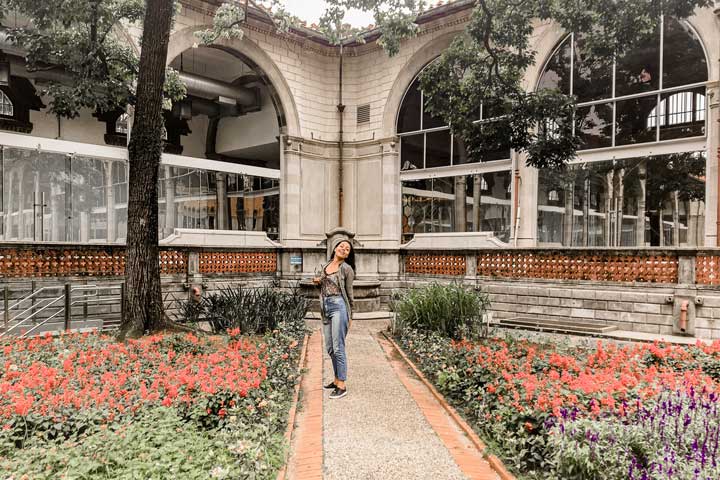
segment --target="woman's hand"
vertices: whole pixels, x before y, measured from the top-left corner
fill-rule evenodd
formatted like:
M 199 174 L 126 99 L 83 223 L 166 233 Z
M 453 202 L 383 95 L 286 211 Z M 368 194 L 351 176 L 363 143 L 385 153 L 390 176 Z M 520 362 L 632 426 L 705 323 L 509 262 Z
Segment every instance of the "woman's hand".
M 313 277 L 312 279 L 312 283 L 317 286 L 320 285 L 321 281 L 321 278 L 319 277 Z

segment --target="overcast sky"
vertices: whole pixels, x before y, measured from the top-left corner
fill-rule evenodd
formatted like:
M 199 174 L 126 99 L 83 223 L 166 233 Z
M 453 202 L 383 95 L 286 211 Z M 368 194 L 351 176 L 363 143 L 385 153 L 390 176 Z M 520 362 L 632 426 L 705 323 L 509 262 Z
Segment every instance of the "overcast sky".
M 288 11 L 311 24 L 316 23 L 325 10 L 325 1 L 321 0 L 283 0 Z M 374 23 L 373 17 L 371 12 L 364 12 L 356 10 L 352 10 L 345 15 L 346 22 L 357 27 L 364 27 Z

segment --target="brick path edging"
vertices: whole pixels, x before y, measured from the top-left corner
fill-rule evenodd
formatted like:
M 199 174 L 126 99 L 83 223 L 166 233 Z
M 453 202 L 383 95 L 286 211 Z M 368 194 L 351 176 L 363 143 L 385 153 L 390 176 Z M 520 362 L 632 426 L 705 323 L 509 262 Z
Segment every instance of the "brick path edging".
M 467 435 L 470 440 L 483 455 L 491 466 L 502 480 L 516 480 L 515 476 L 510 473 L 498 457 L 488 452 L 486 446 L 474 431 L 467 423 L 445 399 L 427 379 L 424 374 L 420 371 L 400 347 L 391 337 L 382 331 L 383 336 L 391 343 L 401 357 L 429 390 L 456 423 L 461 430 Z
M 276 476 L 276 480 L 285 480 L 285 479 L 290 452 L 292 434 L 294 429 L 296 415 L 303 370 L 308 346 L 308 342 L 309 336 L 305 334 L 298 366 L 298 373 L 300 374 L 295 385 L 291 407 L 288 416 L 288 422 L 284 436 L 285 439 L 288 443 L 288 447 L 284 455 L 283 465 Z

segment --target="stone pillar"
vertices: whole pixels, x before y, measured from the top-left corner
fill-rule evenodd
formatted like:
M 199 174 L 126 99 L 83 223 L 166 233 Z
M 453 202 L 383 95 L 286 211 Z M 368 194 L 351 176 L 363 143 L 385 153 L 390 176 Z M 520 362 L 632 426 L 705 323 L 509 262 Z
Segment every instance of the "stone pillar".
M 612 218 L 614 194 L 614 170 L 610 170 L 607 174 L 606 179 L 606 189 L 605 234 L 605 246 L 612 246 Z
M 80 214 L 80 220 L 79 224 L 80 230 L 80 243 L 88 243 L 89 239 L 89 216 L 87 211 L 81 211 Z
M 565 209 L 563 225 L 563 241 L 562 239 L 563 246 L 572 246 L 572 239 L 574 215 L 574 184 L 566 184 L 564 188 L 564 195 Z
M 114 188 L 112 170 L 114 161 L 107 160 L 109 161 L 104 161 L 105 184 L 106 190 L 105 194 L 106 212 L 107 241 L 110 243 L 114 243 L 117 238 L 115 202 Z
M 645 159 L 639 163 L 639 169 L 638 173 L 640 190 L 638 194 L 637 222 L 636 227 L 636 246 L 641 247 L 645 245 L 645 233 L 646 197 L 647 165 Z
M 50 240 L 55 241 L 65 240 L 60 238 L 60 228 L 67 216 L 64 211 L 65 203 L 60 201 L 62 190 L 61 185 L 54 183 L 51 186 L 50 212 L 51 210 L 51 229 L 50 227 L 51 236 Z M 66 229 L 70 227 L 65 224 Z
M 454 208 L 455 212 L 454 219 L 454 232 L 465 232 L 467 223 L 467 193 L 466 176 L 463 175 L 454 177 L 454 187 L 455 191 L 454 202 Z
M 590 197 L 590 177 L 586 176 L 583 182 L 583 186 L 584 192 L 582 204 L 583 213 L 582 234 L 582 246 L 589 246 L 589 233 L 590 217 L 589 215 L 590 211 L 589 207 Z
M 175 182 L 171 175 L 172 174 L 171 167 L 166 165 L 162 167 L 165 169 L 165 178 L 164 176 L 165 188 L 166 214 L 165 218 L 163 239 L 172 233 L 176 225 L 176 216 L 177 218 L 175 199 Z
M 382 189 L 383 193 L 382 204 L 382 240 L 389 243 L 393 246 L 400 244 L 402 236 L 402 197 L 401 184 L 399 178 L 400 169 L 399 150 L 396 138 L 382 145 Z
M 719 246 L 716 224 L 717 215 L 718 189 L 718 164 L 720 161 L 720 87 L 716 86 L 712 86 L 707 89 L 707 101 L 709 105 L 707 123 L 707 145 L 708 149 L 707 154 L 705 201 L 705 246 Z
M 621 168 L 618 172 L 617 179 L 616 212 L 615 219 L 616 217 L 615 226 L 615 246 L 621 246 L 624 205 L 624 183 L 625 169 Z
M 673 229 L 673 246 L 678 247 L 680 244 L 680 231 L 679 208 L 679 195 L 677 191 L 672 192 L 672 207 Z
M 512 152 L 515 157 L 515 164 L 519 170 L 520 174 L 519 199 L 519 222 L 517 234 L 517 246 L 530 247 L 537 245 L 537 226 L 538 210 L 537 206 L 538 188 L 538 170 L 532 167 L 526 166 L 526 155 Z M 513 208 L 512 214 L 513 232 L 515 232 L 516 213 Z M 515 185 L 514 172 L 511 171 L 513 186 Z M 518 194 L 514 192 L 513 195 Z
M 473 176 L 473 200 L 472 223 L 473 231 L 478 232 L 482 231 L 482 204 L 481 206 L 482 186 L 483 177 L 480 173 Z
M 221 230 L 229 230 L 228 201 L 227 193 L 226 174 L 221 172 L 216 172 L 216 176 L 217 218 L 217 224 L 216 229 Z

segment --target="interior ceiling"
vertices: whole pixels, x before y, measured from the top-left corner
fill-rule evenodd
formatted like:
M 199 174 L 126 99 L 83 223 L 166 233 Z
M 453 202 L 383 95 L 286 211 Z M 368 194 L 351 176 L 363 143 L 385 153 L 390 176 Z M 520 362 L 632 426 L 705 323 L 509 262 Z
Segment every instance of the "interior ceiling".
M 226 156 L 241 159 L 255 160 L 270 164 L 274 162 L 278 162 L 279 156 L 279 143 L 274 142 L 268 144 L 258 145 L 251 147 L 229 151 L 217 152 Z
M 182 57 L 182 71 L 229 83 L 244 75 L 252 74 L 253 70 L 237 57 L 216 48 L 212 48 L 200 46 L 200 47 L 188 49 L 182 55 L 175 58 L 171 64 L 172 67 L 179 71 Z

